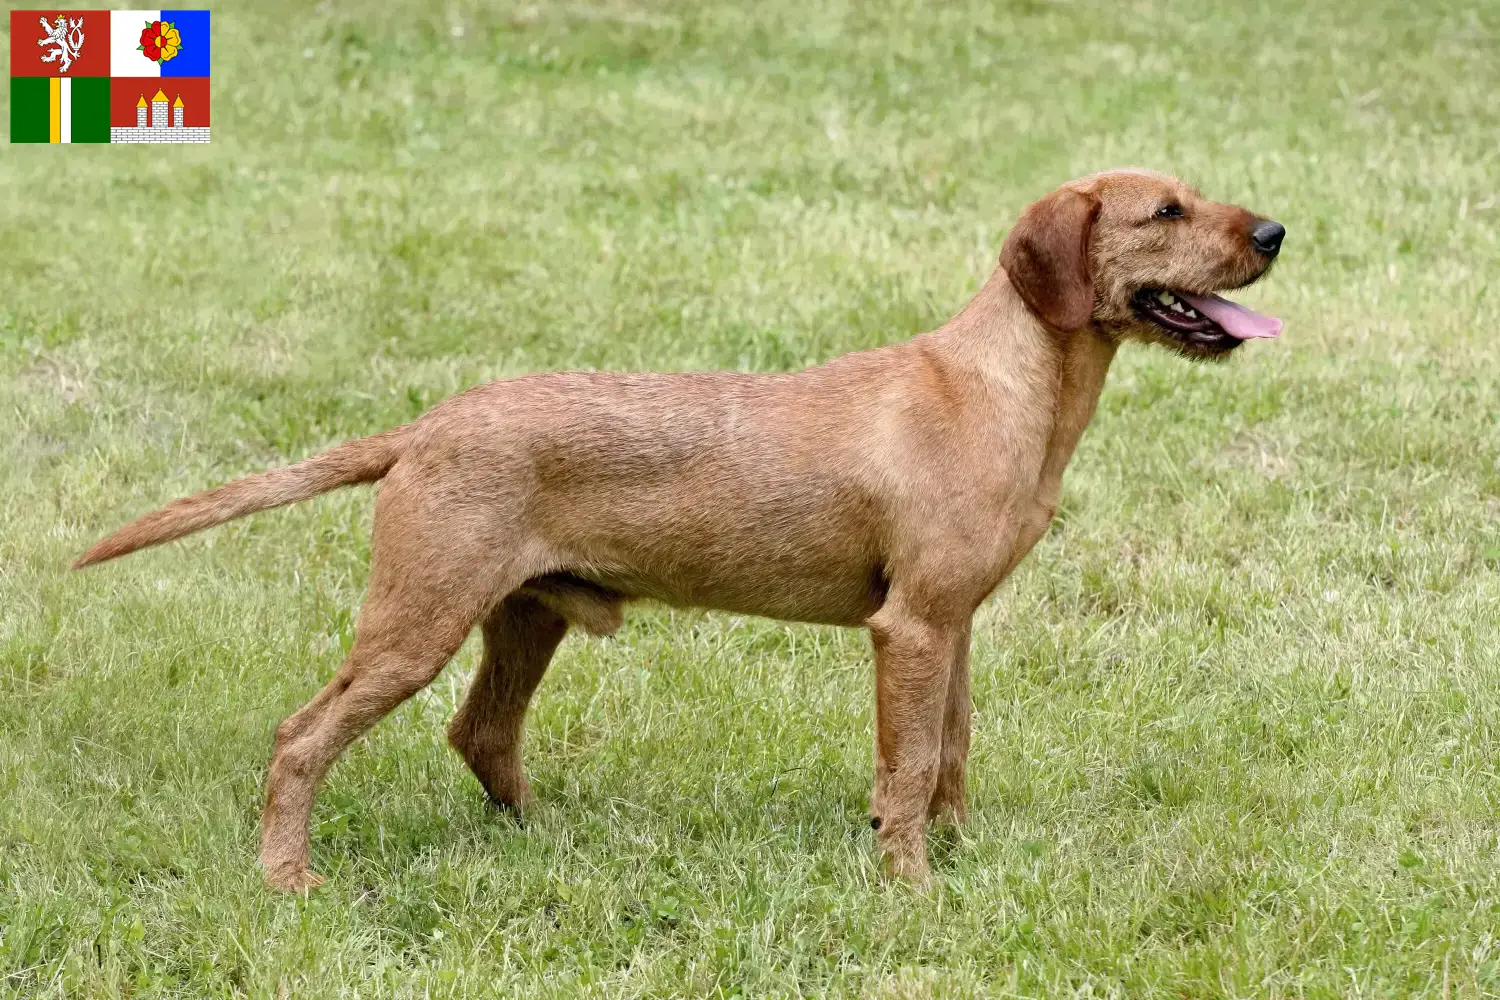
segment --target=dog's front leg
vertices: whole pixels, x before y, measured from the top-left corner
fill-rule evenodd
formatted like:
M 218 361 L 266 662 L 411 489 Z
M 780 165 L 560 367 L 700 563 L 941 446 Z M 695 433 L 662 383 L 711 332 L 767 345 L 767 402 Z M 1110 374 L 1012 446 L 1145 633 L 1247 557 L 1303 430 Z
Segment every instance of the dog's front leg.
M 943 757 L 943 731 L 957 649 L 967 641 L 968 621 L 940 621 L 916 612 L 894 595 L 868 622 L 875 648 L 876 674 L 876 776 L 872 822 L 893 874 L 917 883 L 925 883 L 929 875 L 925 838 L 929 807 L 934 798 Z
M 929 818 L 945 818 L 958 825 L 966 821 L 966 764 L 970 747 L 972 709 L 969 678 L 970 624 L 966 621 L 956 642 L 947 684 L 947 698 L 944 712 L 939 770 L 935 789 L 928 808 Z

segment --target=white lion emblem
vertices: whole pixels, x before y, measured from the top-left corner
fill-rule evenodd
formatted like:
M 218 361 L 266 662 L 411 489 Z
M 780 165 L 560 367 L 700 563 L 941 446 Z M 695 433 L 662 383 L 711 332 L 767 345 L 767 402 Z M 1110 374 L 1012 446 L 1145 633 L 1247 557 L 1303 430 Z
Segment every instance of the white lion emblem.
M 45 63 L 56 62 L 60 57 L 60 72 L 68 72 L 74 58 L 78 56 L 85 37 L 82 28 L 82 17 L 71 21 L 60 13 L 55 20 L 55 26 L 50 26 L 45 18 L 39 18 L 39 24 L 47 33 L 46 37 L 37 41 L 38 46 L 55 46 L 55 50 L 41 57 L 41 61 Z

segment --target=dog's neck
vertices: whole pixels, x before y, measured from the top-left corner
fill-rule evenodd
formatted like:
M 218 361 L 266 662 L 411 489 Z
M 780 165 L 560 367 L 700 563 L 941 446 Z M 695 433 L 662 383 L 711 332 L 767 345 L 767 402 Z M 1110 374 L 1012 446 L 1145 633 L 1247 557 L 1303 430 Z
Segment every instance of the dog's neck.
M 1083 425 L 1091 416 L 1117 348 L 1116 341 L 1092 325 L 1069 334 L 1050 329 L 1034 315 L 1013 286 L 1003 267 L 997 267 L 986 283 L 962 311 L 932 335 L 934 343 L 949 362 L 1003 388 L 1020 389 L 1018 382 L 1052 384 L 1061 424 L 1071 411 L 1081 411 Z
M 1033 314 L 1012 285 L 1003 267 L 998 267 L 980 291 L 961 312 L 931 336 L 932 345 L 951 365 L 967 372 L 992 388 L 986 395 L 1004 409 L 1049 415 L 1046 455 L 1039 473 L 1039 489 L 1055 498 L 1063 472 L 1093 414 L 1117 348 L 1116 340 L 1091 326 L 1069 334 L 1050 329 Z

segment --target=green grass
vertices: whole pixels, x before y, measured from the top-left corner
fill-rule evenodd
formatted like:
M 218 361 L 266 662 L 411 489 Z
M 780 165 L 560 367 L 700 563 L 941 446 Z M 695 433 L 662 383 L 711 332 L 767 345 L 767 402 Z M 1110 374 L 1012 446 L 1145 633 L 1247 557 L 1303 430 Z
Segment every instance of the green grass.
M 9 148 L 0 164 L 0 936 L 0 993 L 18 996 L 1472 997 L 1500 991 L 1500 670 L 1500 59 L 1500 8 L 1471 0 L 1218 3 L 1191 0 L 958 2 L 897 9 L 859 2 L 507 4 L 274 3 L 215 5 L 214 143 L 206 148 Z M 1068 177 L 1125 163 L 1164 168 L 1289 226 L 1282 264 L 1246 301 L 1286 318 L 1287 334 L 1214 368 L 1135 348 L 1123 351 L 1069 475 L 1057 525 L 976 622 L 972 825 L 935 839 L 936 888 L 925 897 L 879 878 L 866 811 L 871 775 L 871 669 L 861 633 L 639 607 L 616 640 L 569 638 L 543 686 L 530 725 L 526 760 L 539 800 L 523 828 L 495 814 L 442 737 L 476 648 L 337 764 L 315 811 L 314 864 L 330 881 L 307 899 L 267 895 L 253 866 L 261 784 L 274 726 L 327 679 L 347 648 L 366 573 L 371 492 L 351 490 L 78 575 L 66 563 L 98 535 L 165 500 L 404 421 L 455 390 L 492 378 L 561 367 L 789 369 L 936 327 L 980 285 L 1017 210 Z

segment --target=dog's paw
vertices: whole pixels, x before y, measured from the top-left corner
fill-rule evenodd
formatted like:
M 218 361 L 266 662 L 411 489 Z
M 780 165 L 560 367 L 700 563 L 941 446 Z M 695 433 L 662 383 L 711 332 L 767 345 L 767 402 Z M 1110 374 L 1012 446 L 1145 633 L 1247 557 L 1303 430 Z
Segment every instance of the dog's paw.
M 881 845 L 889 875 L 916 888 L 924 888 L 929 884 L 931 872 L 927 856 L 925 838 L 919 833 L 916 837 L 896 835 L 885 837 L 878 834 L 882 841 Z
M 501 799 L 489 794 L 486 797 L 490 807 L 502 816 L 510 820 L 519 826 L 525 826 L 525 821 L 527 809 L 531 802 L 531 797 L 529 793 L 519 800 L 512 799 Z
M 308 868 L 297 866 L 282 866 L 266 870 L 265 880 L 268 888 L 276 892 L 295 893 L 308 891 L 322 885 L 325 878 Z
M 926 858 L 899 858 L 893 855 L 887 855 L 888 870 L 892 878 L 907 885 L 916 890 L 926 891 L 931 885 L 931 870 Z
M 528 781 L 518 765 L 513 768 L 505 769 L 502 776 L 485 783 L 487 796 L 492 806 L 507 814 L 518 818 L 532 803 L 534 798 Z

